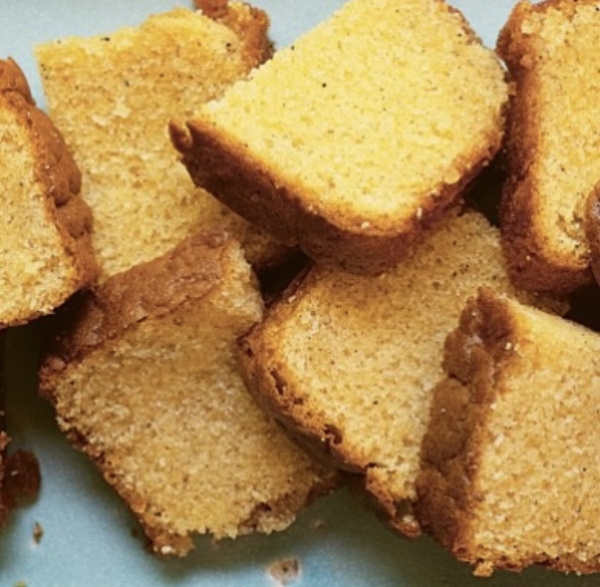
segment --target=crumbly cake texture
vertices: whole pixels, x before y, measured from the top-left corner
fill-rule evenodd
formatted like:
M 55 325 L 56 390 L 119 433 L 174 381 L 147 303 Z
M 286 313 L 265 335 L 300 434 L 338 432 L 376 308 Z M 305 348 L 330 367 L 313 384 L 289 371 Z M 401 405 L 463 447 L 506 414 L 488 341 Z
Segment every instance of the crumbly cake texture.
M 427 425 L 432 386 L 444 377 L 441 362 L 444 338 L 456 323 L 467 298 L 482 284 L 514 293 L 506 273 L 498 232 L 480 214 L 469 212 L 448 220 L 406 260 L 395 268 L 376 277 L 354 274 L 317 266 L 297 281 L 279 301 L 269 308 L 263 320 L 241 339 L 240 360 L 248 387 L 264 407 L 318 450 L 329 453 L 342 467 L 364 475 L 367 492 L 375 498 L 385 516 L 395 528 L 406 534 L 420 533 L 409 506 L 416 496 L 414 484 L 419 465 L 420 444 Z
M 5 524 L 11 511 L 23 500 L 34 498 L 38 493 L 41 481 L 38 459 L 31 452 L 20 449 L 9 453 L 9 445 L 11 440 L 6 431 L 5 404 L 5 390 L 4 353 L 5 335 L 3 331 L 0 335 L 0 531 Z
M 505 187 L 501 214 L 504 243 L 513 278 L 520 287 L 542 291 L 570 291 L 591 280 L 589 252 L 584 223 L 586 199 L 600 178 L 600 163 L 596 155 L 600 113 L 600 106 L 594 97 L 600 90 L 600 55 L 594 49 L 600 41 L 600 1 L 549 0 L 538 4 L 522 1 L 517 4 L 499 36 L 498 51 L 507 64 L 515 88 L 508 114 L 506 153 L 509 177 Z
M 199 12 L 181 8 L 152 16 L 139 26 L 122 28 L 110 34 L 84 38 L 66 38 L 36 46 L 35 50 L 50 115 L 62 131 L 82 170 L 85 199 L 93 209 L 95 222 L 94 245 L 105 278 L 165 252 L 195 231 L 219 225 L 233 233 L 243 242 L 251 263 L 260 265 L 276 262 L 283 254 L 283 248 L 231 212 L 206 192 L 194 186 L 169 138 L 168 123 L 171 119 L 186 120 L 203 101 L 221 96 L 225 88 L 267 58 L 273 52 L 267 35 L 269 22 L 265 13 L 242 3 L 233 2 L 225 5 L 214 19 Z
M 0 149 L 2 164 L 2 213 L 0 217 L 0 279 L 4 292 L 0 299 L 0 328 L 23 323 L 37 317 L 51 312 L 77 290 L 89 284 L 98 272 L 90 241 L 92 219 L 90 211 L 79 195 L 81 174 L 65 145 L 62 137 L 49 118 L 35 105 L 28 83 L 21 69 L 13 59 L 0 60 Z
M 298 510 L 315 496 L 332 488 L 336 474 L 316 464 L 285 435 L 281 428 L 257 406 L 245 388 L 236 361 L 236 339 L 261 318 L 262 304 L 253 275 L 237 243 L 223 235 L 191 237 L 166 255 L 118 274 L 71 303 L 58 318 L 63 324 L 53 348 L 45 356 L 40 371 L 40 392 L 54 404 L 60 426 L 74 445 L 89 454 L 141 522 L 157 554 L 184 555 L 193 547 L 193 534 L 206 532 L 217 538 L 233 537 L 254 531 L 269 532 L 289 526 Z
M 223 16 L 227 14 L 228 0 L 194 0 L 194 5 L 197 10 L 201 10 L 204 14 L 214 19 L 222 18 Z
M 4 431 L 0 431 L 0 531 L 5 524 L 11 512 L 25 501 L 35 499 L 39 492 L 41 484 L 41 474 L 37 458 L 32 452 L 20 449 L 9 452 L 10 438 Z
M 597 456 L 598 438 L 597 414 L 600 395 L 600 336 L 593 331 L 488 291 L 484 291 L 465 308 L 458 328 L 447 338 L 445 364 L 448 376 L 434 391 L 431 422 L 423 443 L 422 469 L 417 482 L 418 493 L 417 512 L 424 527 L 461 560 L 471 563 L 477 575 L 488 576 L 496 569 L 520 570 L 531 564 L 543 564 L 562 571 L 582 573 L 598 572 L 600 565 L 600 541 L 597 534 L 598 504 L 596 496 L 600 475 Z
M 223 98 L 204 105 L 186 126 L 171 125 L 171 136 L 195 182 L 209 190 L 230 207 L 286 244 L 298 244 L 310 257 L 357 272 L 377 272 L 397 262 L 425 230 L 454 205 L 463 187 L 492 156 L 502 140 L 507 87 L 499 60 L 481 44 L 460 13 L 439 0 L 353 0 L 289 47 L 277 51 L 274 58 L 252 72 L 251 78 L 228 89 Z
M 243 2 L 229 2 L 229 0 L 195 0 L 194 6 L 207 17 L 228 27 L 238 35 L 246 48 L 248 64 L 253 68 L 272 56 L 274 49 L 268 34 L 270 23 L 269 17 L 265 11 Z

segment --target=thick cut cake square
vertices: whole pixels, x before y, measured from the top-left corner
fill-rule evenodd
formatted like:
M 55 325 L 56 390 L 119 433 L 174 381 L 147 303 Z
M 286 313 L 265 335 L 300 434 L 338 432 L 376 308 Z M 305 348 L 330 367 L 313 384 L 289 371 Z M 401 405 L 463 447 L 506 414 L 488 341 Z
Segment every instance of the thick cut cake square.
M 521 287 L 537 291 L 568 292 L 592 280 L 589 245 L 585 233 L 585 209 L 588 196 L 600 179 L 600 160 L 597 155 L 600 130 L 600 102 L 596 99 L 600 89 L 600 3 L 596 0 L 548 0 L 537 4 L 522 0 L 515 7 L 498 40 L 498 51 L 507 64 L 515 90 L 509 108 L 506 145 L 508 179 L 505 185 L 501 213 L 503 238 L 512 278 Z
M 483 47 L 460 13 L 440 0 L 351 0 L 332 16 L 252 72 L 250 78 L 234 85 L 221 98 L 203 105 L 185 127 L 172 124 L 171 135 L 193 179 L 241 215 L 288 245 L 298 244 L 313 259 L 357 272 L 377 272 L 396 263 L 434 222 L 454 206 L 464 186 L 489 161 L 500 145 L 504 124 L 503 110 L 508 97 L 503 68 L 493 52 Z
M 203 102 L 220 96 L 227 86 L 242 77 L 271 54 L 271 46 L 267 36 L 268 18 L 264 12 L 242 3 L 224 4 L 215 20 L 199 12 L 181 8 L 152 16 L 139 26 L 125 27 L 108 34 L 85 38 L 69 37 L 38 45 L 35 49 L 49 112 L 64 135 L 82 171 L 84 197 L 93 210 L 95 223 L 93 242 L 105 278 L 163 253 L 194 232 L 215 226 L 224 227 L 242 241 L 250 261 L 258 266 L 274 263 L 284 254 L 283 248 L 231 212 L 203 190 L 196 188 L 181 164 L 169 137 L 168 124 L 171 119 L 186 120 Z
M 217 538 L 232 537 L 253 531 L 269 532 L 286 528 L 309 499 L 333 486 L 336 474 L 316 463 L 290 441 L 278 425 L 259 408 L 244 387 L 236 359 L 236 340 L 262 316 L 262 302 L 252 273 L 237 242 L 223 234 L 191 237 L 163 256 L 120 273 L 66 305 L 59 314 L 56 342 L 45 354 L 40 373 L 41 393 L 53 402 L 60 426 L 74 445 L 91 457 L 141 522 L 156 553 L 184 555 L 193 547 L 192 535 L 207 533 Z
M 600 540 L 597 530 L 600 508 L 596 493 L 600 482 L 598 413 L 600 404 L 600 334 L 485 289 L 465 307 L 459 325 L 447 339 L 445 365 L 448 377 L 434 389 L 430 424 L 422 446 L 422 470 L 417 480 L 417 515 L 423 526 L 458 558 L 471 564 L 478 575 L 489 575 L 496 569 L 520 570 L 532 564 L 543 564 L 565 572 L 590 573 L 600 570 Z

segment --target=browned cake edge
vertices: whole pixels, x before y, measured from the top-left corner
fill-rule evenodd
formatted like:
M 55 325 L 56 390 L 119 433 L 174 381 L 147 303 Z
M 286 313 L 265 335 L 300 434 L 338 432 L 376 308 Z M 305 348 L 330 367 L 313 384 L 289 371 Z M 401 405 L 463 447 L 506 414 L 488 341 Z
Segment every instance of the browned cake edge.
M 598 183 L 588 198 L 586 206 L 584 223 L 586 235 L 590 249 L 590 262 L 592 270 L 596 283 L 600 285 L 600 183 Z
M 242 39 L 245 46 L 245 54 L 246 62 L 252 67 L 270 58 L 273 54 L 274 49 L 273 44 L 268 35 L 270 24 L 269 16 L 265 11 L 244 2 L 236 2 L 236 8 L 232 8 L 229 0 L 195 0 L 195 6 L 210 18 L 225 25 L 232 30 Z
M 269 36 L 270 20 L 266 12 L 245 2 L 230 2 L 226 0 L 195 0 L 194 6 L 209 18 L 227 27 L 237 35 L 243 46 L 242 58 L 247 68 L 251 70 L 272 57 L 274 50 L 273 44 Z M 243 242 L 247 259 L 255 271 L 262 272 L 273 272 L 286 264 L 295 256 L 295 251 L 273 240 L 268 247 L 263 246 L 258 248 L 250 242 Z M 260 239 L 263 234 L 256 231 Z
M 422 441 L 421 458 L 421 470 L 416 481 L 418 499 L 414 506 L 415 513 L 422 527 L 460 560 L 476 565 L 480 562 L 473 559 L 472 546 L 469 533 L 470 527 L 469 513 L 477 502 L 477 495 L 470 490 L 476 475 L 481 452 L 481 436 L 495 393 L 493 382 L 496 370 L 500 369 L 503 355 L 513 326 L 494 300 L 494 296 L 483 291 L 477 299 L 470 299 L 461 315 L 459 327 L 448 335 L 445 345 L 444 366 L 449 376 L 434 387 L 429 427 Z
M 536 104 L 537 89 L 535 72 L 532 67 L 536 60 L 535 50 L 520 33 L 521 25 L 530 13 L 543 13 L 558 5 L 565 10 L 574 10 L 576 3 L 566 3 L 562 0 L 549 0 L 536 4 L 518 2 L 499 35 L 497 45 L 497 52 L 507 65 L 512 89 L 507 116 L 505 143 L 503 147 L 508 175 L 503 190 L 500 212 L 503 246 L 507 259 L 512 280 L 519 287 L 527 290 L 566 294 L 592 281 L 592 276 L 587 259 L 572 262 L 567 264 L 543 254 L 544 236 L 538 234 L 533 220 L 537 214 L 542 198 L 536 180 L 528 172 L 536 157 L 535 138 L 538 134 L 541 113 Z M 596 4 L 597 0 L 584 0 L 578 3 Z
M 174 123 L 170 125 L 172 141 L 182 156 L 182 161 L 196 184 L 213 194 L 227 206 L 253 224 L 263 229 L 277 240 L 289 246 L 297 245 L 311 258 L 355 273 L 378 273 L 396 264 L 409 254 L 429 230 L 445 217 L 449 211 L 461 204 L 460 197 L 469 184 L 494 156 L 499 144 L 490 144 L 486 153 L 481 153 L 468 172 L 456 184 L 445 184 L 437 194 L 423 194 L 421 214 L 399 221 L 393 231 L 362 231 L 318 214 L 304 201 L 302 193 L 290 190 L 278 182 L 262 169 L 259 161 L 255 161 L 241 147 L 207 126 L 202 126 L 196 121 L 189 121 L 186 129 Z
M 339 450 L 338 437 L 335 427 L 324 421 L 316 421 L 306 422 L 303 411 L 287 388 L 287 383 L 283 372 L 272 359 L 271 347 L 267 344 L 263 344 L 264 338 L 262 332 L 266 323 L 285 322 L 287 316 L 293 313 L 295 305 L 299 303 L 305 292 L 310 289 L 309 283 L 316 279 L 314 271 L 307 267 L 296 276 L 274 304 L 266 308 L 263 320 L 252 327 L 249 332 L 238 340 L 238 358 L 241 374 L 247 388 L 258 404 L 283 426 L 287 433 L 316 458 L 330 466 L 343 469 L 348 472 L 363 472 L 353 465 L 346 454 Z
M 73 275 L 70 283 L 65 284 L 63 297 L 55 301 L 57 306 L 75 291 L 92 283 L 99 273 L 91 243 L 92 217 L 91 210 L 80 196 L 81 182 L 80 172 L 67 147 L 62 136 L 49 117 L 35 105 L 28 83 L 21 69 L 13 59 L 0 60 L 0 99 L 6 107 L 14 111 L 23 127 L 27 129 L 36 155 L 36 163 L 34 172 L 36 181 L 44 187 L 45 193 L 44 203 L 48 220 L 56 226 L 62 241 L 65 255 L 70 258 L 73 269 Z M 26 321 L 37 316 L 28 316 L 21 321 Z
M 77 295 L 57 311 L 52 328 L 56 335 L 46 352 L 40 371 L 40 393 L 52 401 L 56 382 L 68 365 L 74 361 L 80 361 L 95 349 L 119 337 L 123 331 L 144 320 L 169 314 L 175 308 L 191 299 L 201 299 L 217 286 L 223 270 L 221 260 L 234 242 L 225 232 L 197 234 L 188 238 L 166 254 L 110 277 L 104 283 Z

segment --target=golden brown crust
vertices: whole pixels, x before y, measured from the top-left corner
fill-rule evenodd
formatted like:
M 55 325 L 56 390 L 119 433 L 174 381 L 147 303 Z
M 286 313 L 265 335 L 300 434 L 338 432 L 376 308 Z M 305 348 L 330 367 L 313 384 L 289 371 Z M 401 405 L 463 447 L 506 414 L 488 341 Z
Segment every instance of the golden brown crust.
M 257 63 L 261 63 L 270 58 L 273 54 L 274 49 L 268 35 L 270 24 L 269 17 L 265 11 L 243 2 L 236 2 L 230 3 L 219 0 L 197 0 L 195 5 L 211 18 L 223 24 L 232 30 L 242 39 L 246 49 L 244 54 L 248 67 L 254 67 Z
M 228 0 L 194 0 L 194 5 L 197 10 L 201 10 L 205 15 L 214 20 L 220 19 L 228 13 Z
M 36 178 L 46 186 L 47 200 L 51 217 L 55 217 L 57 225 L 63 235 L 65 246 L 79 268 L 81 279 L 89 283 L 96 270 L 90 242 L 90 235 L 92 224 L 92 216 L 90 208 L 79 196 L 81 185 L 81 174 L 67 147 L 61 134 L 46 114 L 35 106 L 27 81 L 19 67 L 12 59 L 0 62 L 0 95 L 17 111 L 22 111 L 20 117 L 24 125 L 29 127 L 32 141 L 35 145 L 37 157 Z
M 36 181 L 44 187 L 44 203 L 48 220 L 57 227 L 64 247 L 64 254 L 69 257 L 73 268 L 73 275 L 70 283 L 66 283 L 63 298 L 56 301 L 57 306 L 77 289 L 91 284 L 98 274 L 98 269 L 91 244 L 92 214 L 90 209 L 80 196 L 81 176 L 78 168 L 67 148 L 62 136 L 50 119 L 44 112 L 35 106 L 26 78 L 14 60 L 0 61 L 0 100 L 3 106 L 14 111 L 21 125 L 28 130 L 36 160 L 34 173 Z
M 530 13 L 543 13 L 558 6 L 567 16 L 574 11 L 575 3 L 558 0 L 549 0 L 538 4 L 522 1 L 516 5 L 498 37 L 497 51 L 508 67 L 512 89 L 507 116 L 504 152 L 506 159 L 508 175 L 503 191 L 500 213 L 503 241 L 510 272 L 515 285 L 524 289 L 565 294 L 591 282 L 592 276 L 587 257 L 565 259 L 549 258 L 547 251 L 548 235 L 542 233 L 535 220 L 544 201 L 535 175 L 529 172 L 538 156 L 536 145 L 543 108 L 539 105 L 538 78 L 534 67 L 538 58 L 535 44 L 527 39 L 521 32 L 521 26 Z M 596 0 L 586 0 L 580 3 L 596 4 Z
M 283 243 L 291 246 L 297 244 L 306 254 L 322 263 L 337 266 L 352 272 L 365 273 L 378 273 L 396 264 L 409 254 L 428 232 L 461 203 L 460 196 L 471 181 L 492 158 L 498 145 L 490 144 L 488 150 L 459 182 L 451 185 L 445 184 L 435 197 L 424 197 L 419 214 L 398 222 L 393 231 L 357 230 L 348 226 L 344 218 L 329 219 L 311 209 L 299 194 L 292 192 L 283 185 L 276 185 L 272 178 L 262 170 L 260 165 L 226 139 L 206 126 L 190 121 L 186 129 L 175 124 L 170 125 L 172 141 L 182 155 L 182 160 L 195 183 L 212 193 L 233 210 Z
M 246 55 L 247 63 L 253 66 L 271 57 L 274 50 L 272 42 L 268 38 L 268 31 L 270 24 L 270 19 L 265 11 L 244 2 L 230 2 L 226 0 L 194 0 L 194 6 L 209 18 L 223 24 L 235 32 L 243 41 L 246 48 Z
M 588 198 L 587 202 L 585 222 L 586 237 L 588 241 L 590 249 L 590 263 L 594 277 L 597 283 L 600 284 L 600 184 L 598 184 Z
M 218 281 L 222 273 L 220 259 L 226 249 L 223 245 L 229 238 L 226 233 L 205 234 L 201 233 L 188 238 L 170 252 L 153 260 L 136 266 L 127 271 L 113 276 L 102 284 L 79 294 L 57 311 L 55 329 L 66 335 L 59 335 L 53 342 L 40 373 L 40 393 L 51 398 L 55 383 L 69 363 L 82 360 L 88 353 L 116 338 L 125 330 L 141 321 L 166 314 L 185 301 L 204 297 Z
M 424 436 L 421 452 L 421 470 L 416 482 L 418 499 L 414 507 L 416 515 L 423 529 L 430 533 L 459 559 L 476 564 L 470 557 L 469 516 L 479 497 L 471 490 L 481 454 L 480 431 L 484 429 L 486 418 L 494 398 L 492 384 L 496 370 L 500 368 L 498 360 L 506 350 L 506 344 L 513 327 L 495 304 L 495 295 L 483 290 L 478 299 L 470 299 L 461 317 L 459 327 L 448 336 L 445 346 L 444 366 L 449 376 L 435 387 L 428 431 Z
M 269 362 L 256 360 L 257 356 L 270 356 L 270 351 L 265 345 L 262 330 L 268 322 L 285 322 L 288 315 L 293 315 L 295 305 L 300 303 L 303 292 L 309 291 L 311 281 L 315 281 L 315 273 L 308 267 L 295 277 L 278 299 L 280 303 L 275 303 L 267 308 L 262 321 L 254 325 L 247 334 L 238 340 L 238 359 L 241 366 L 240 371 L 247 388 L 259 405 L 284 426 L 287 432 L 311 454 L 320 461 L 348 472 L 362 472 L 362 469 L 352 464 L 351 458 L 339 446 L 339 435 L 334 426 L 319 419 L 318 415 L 313 414 L 313 419 L 308 422 L 301 404 L 297 404 L 293 394 L 287 393 L 287 383 L 282 372 Z
M 200 103 L 219 96 L 227 87 L 271 55 L 271 45 L 267 37 L 268 19 L 264 12 L 243 3 L 217 2 L 207 16 L 182 7 L 152 16 L 138 26 L 114 31 L 107 43 L 101 36 L 65 39 L 36 46 L 36 51 L 49 112 L 71 147 L 83 174 L 84 196 L 93 209 L 95 224 L 94 245 L 102 270 L 101 279 L 163 253 L 200 227 L 225 227 L 241 241 L 248 259 L 253 266 L 276 264 L 285 258 L 287 251 L 216 202 L 210 195 L 196 189 L 183 168 L 178 165 L 177 155 L 165 133 L 168 118 L 186 119 Z M 140 208 L 153 211 L 144 226 L 131 229 L 138 221 L 136 214 Z M 173 43 L 177 44 L 178 66 L 173 68 Z M 116 141 L 124 143 L 122 148 L 105 148 Z M 120 82 L 121 76 L 129 81 L 126 85 Z M 130 195 L 123 199 L 122 194 L 129 191 Z M 116 246 L 120 238 L 124 246 Z

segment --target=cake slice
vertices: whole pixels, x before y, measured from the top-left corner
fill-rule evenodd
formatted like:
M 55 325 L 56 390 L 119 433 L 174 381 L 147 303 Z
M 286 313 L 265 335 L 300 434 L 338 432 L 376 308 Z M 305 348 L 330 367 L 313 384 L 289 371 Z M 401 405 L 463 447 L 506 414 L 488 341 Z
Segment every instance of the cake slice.
M 54 346 L 45 355 L 40 371 L 40 392 L 54 404 L 60 426 L 74 445 L 89 455 L 139 519 L 157 553 L 168 555 L 185 555 L 193 546 L 193 534 L 209 533 L 217 538 L 232 537 L 253 531 L 268 532 L 285 528 L 312 497 L 333 487 L 334 474 L 307 457 L 255 403 L 245 389 L 235 358 L 236 340 L 261 318 L 262 304 L 252 273 L 237 242 L 223 234 L 190 237 L 165 255 L 109 278 L 103 284 L 70 302 L 58 316 L 60 325 Z
M 454 206 L 464 186 L 487 163 L 499 147 L 503 133 L 503 109 L 508 96 L 503 69 L 495 55 L 483 47 L 460 13 L 440 0 L 351 0 L 332 16 L 251 73 L 250 78 L 235 84 L 220 98 L 203 105 L 185 127 L 171 124 L 171 135 L 193 179 L 242 216 L 288 245 L 298 244 L 303 251 L 316 260 L 357 272 L 376 273 L 400 260 L 425 230 Z
M 600 401 L 600 334 L 489 291 L 483 291 L 465 308 L 458 326 L 447 339 L 445 365 L 448 376 L 434 391 L 430 424 L 422 446 L 422 471 L 418 478 L 417 515 L 425 528 L 460 559 L 473 565 L 476 574 L 485 576 L 497 569 L 520 570 L 537 562 L 565 572 L 588 573 L 600 571 L 600 539 L 596 528 L 600 511 L 596 493 L 600 481 L 598 412 Z
M 418 472 L 421 441 L 427 427 L 432 386 L 444 376 L 441 363 L 444 338 L 455 324 L 468 297 L 475 294 L 479 286 L 486 285 L 516 294 L 507 276 L 498 233 L 479 213 L 470 212 L 448 220 L 406 260 L 395 268 L 376 277 L 352 274 L 317 265 L 296 282 L 279 301 L 270 307 L 263 320 L 242 338 L 240 357 L 248 387 L 262 405 L 319 451 L 330 453 L 340 466 L 363 475 L 365 487 L 392 525 L 406 534 L 418 534 L 419 530 L 411 511 L 411 503 L 416 496 L 414 483 Z
M 97 273 L 90 237 L 92 220 L 89 208 L 80 197 L 80 173 L 60 134 L 51 121 L 35 104 L 23 72 L 13 59 L 0 60 L 0 175 L 2 187 L 0 222 L 0 281 L 2 288 L 0 299 L 0 328 L 23 323 L 52 311 L 76 291 L 92 282 Z
M 506 62 L 515 88 L 508 116 L 506 155 L 508 166 L 508 180 L 504 190 L 501 220 L 504 244 L 512 277 L 519 286 L 530 290 L 567 292 L 591 281 L 589 244 L 586 239 L 584 223 L 586 199 L 600 178 L 600 162 L 597 157 L 600 107 L 595 97 L 600 89 L 600 56 L 595 49 L 600 41 L 600 2 L 596 0 L 549 0 L 535 4 L 525 1 L 517 3 L 498 40 L 498 51 Z
M 152 16 L 139 26 L 122 28 L 110 34 L 86 38 L 65 38 L 39 45 L 35 49 L 49 112 L 63 133 L 82 170 L 85 200 L 92 206 L 95 221 L 94 246 L 105 278 L 163 253 L 197 230 L 218 225 L 232 232 L 243 242 L 250 261 L 258 266 L 274 263 L 284 254 L 281 247 L 228 210 L 205 191 L 195 188 L 169 139 L 168 122 L 172 119 L 186 120 L 205 101 L 220 96 L 227 86 L 242 77 L 271 54 L 271 45 L 267 35 L 268 19 L 264 12 L 242 3 L 225 4 L 214 19 L 198 12 L 181 8 Z

